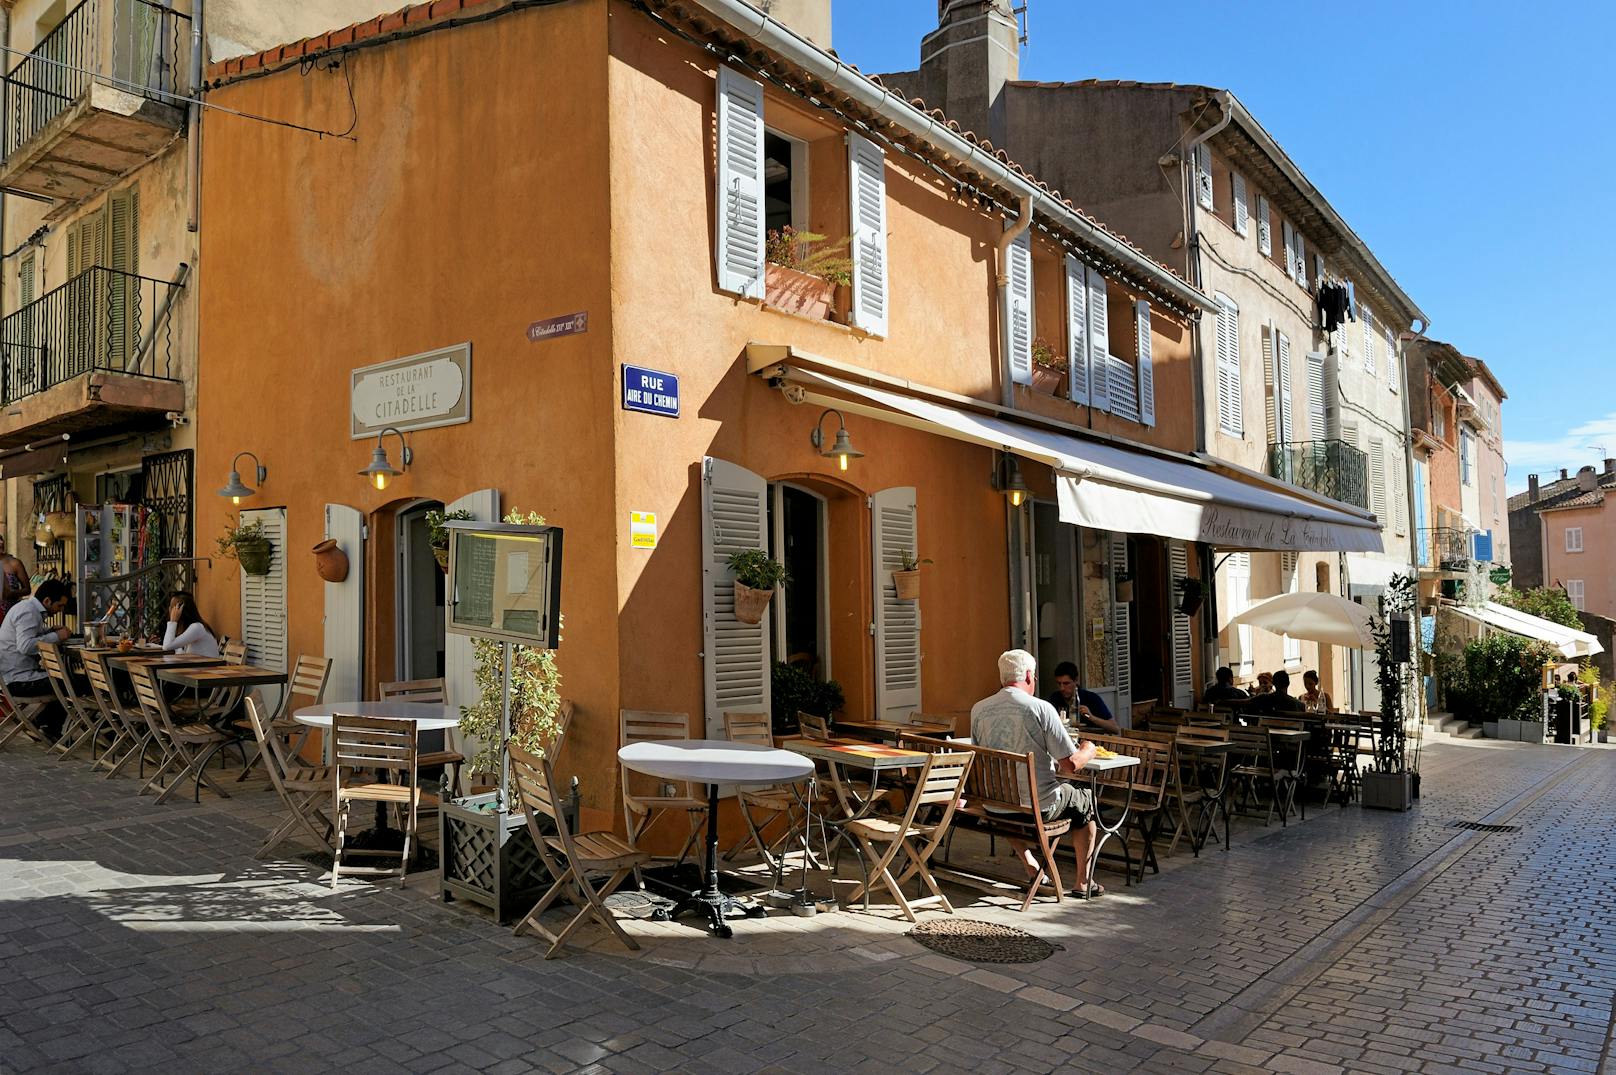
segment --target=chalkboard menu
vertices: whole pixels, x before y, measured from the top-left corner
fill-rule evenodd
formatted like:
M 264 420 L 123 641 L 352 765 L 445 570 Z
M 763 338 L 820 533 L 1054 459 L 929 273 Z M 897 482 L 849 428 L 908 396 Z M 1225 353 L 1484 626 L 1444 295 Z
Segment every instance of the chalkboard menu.
M 448 632 L 507 641 L 543 648 L 555 648 L 559 613 L 562 536 L 561 528 L 470 522 L 448 522 L 450 536 L 447 617 Z

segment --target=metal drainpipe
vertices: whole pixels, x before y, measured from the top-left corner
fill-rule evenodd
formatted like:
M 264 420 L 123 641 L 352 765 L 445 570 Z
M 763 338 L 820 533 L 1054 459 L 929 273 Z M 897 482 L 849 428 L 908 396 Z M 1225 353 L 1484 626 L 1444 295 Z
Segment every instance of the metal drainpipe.
M 1421 630 L 1421 604 L 1418 588 L 1419 569 L 1417 520 L 1412 446 L 1411 395 L 1413 388 L 1409 381 L 1406 346 L 1399 346 L 1398 357 L 1403 412 L 1406 516 L 1408 523 L 1409 561 L 1415 582 L 1413 621 L 1410 625 L 1410 649 L 1414 664 L 1412 679 L 1414 697 L 1413 714 L 1417 718 L 1422 742 L 1426 718 L 1426 694 L 1422 672 L 1423 640 Z M 1413 334 L 1414 338 L 1424 338 L 1429 326 L 1425 318 L 1418 318 L 1419 330 Z
M 200 127 L 201 105 L 198 100 L 192 100 L 188 106 L 187 129 L 187 167 L 190 192 L 187 230 L 192 233 L 199 231 L 200 197 Z M 202 83 L 204 70 L 203 55 L 205 0 L 193 0 L 191 24 L 190 96 L 199 99 L 202 93 Z
M 1014 408 L 1014 387 L 1011 357 L 1011 312 L 1009 288 L 1008 252 L 1010 246 L 1031 227 L 1033 212 L 1031 197 L 1023 196 L 1020 200 L 1018 217 L 1012 226 L 1003 233 L 997 244 L 997 283 L 1000 313 L 1000 369 L 1003 388 L 1003 405 Z

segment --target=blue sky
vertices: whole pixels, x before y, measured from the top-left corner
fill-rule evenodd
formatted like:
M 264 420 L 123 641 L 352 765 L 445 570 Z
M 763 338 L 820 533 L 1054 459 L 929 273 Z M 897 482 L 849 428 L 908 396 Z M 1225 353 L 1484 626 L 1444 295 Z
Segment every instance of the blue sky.
M 1430 334 L 1488 362 L 1509 394 L 1503 413 L 1511 492 L 1525 487 L 1527 474 L 1594 462 L 1599 444 L 1616 456 L 1616 400 L 1611 373 L 1613 347 L 1602 313 L 1612 307 L 1594 237 L 1616 217 L 1609 202 L 1616 175 L 1616 137 L 1610 123 L 1609 45 L 1616 33 L 1616 4 L 1527 5 L 1446 0 L 1338 5 L 1257 2 L 1102 5 L 1091 0 L 1030 0 L 1029 42 L 1022 52 L 1021 78 L 1048 80 L 1094 77 L 1202 83 L 1232 90 L 1284 147 L 1431 319 Z M 936 0 L 835 0 L 833 36 L 838 53 L 868 72 L 917 67 L 919 38 L 936 24 Z

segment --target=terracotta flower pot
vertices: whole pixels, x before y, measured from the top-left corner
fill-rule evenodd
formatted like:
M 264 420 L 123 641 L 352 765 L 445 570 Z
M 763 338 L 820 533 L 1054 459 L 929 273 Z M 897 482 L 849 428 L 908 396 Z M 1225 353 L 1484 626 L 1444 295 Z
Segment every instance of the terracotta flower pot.
M 236 545 L 237 558 L 243 570 L 249 575 L 262 576 L 269 574 L 273 556 L 273 546 L 266 538 L 265 540 L 240 543 Z
M 812 319 L 821 320 L 825 318 L 834 294 L 835 285 L 824 278 L 770 263 L 765 266 L 765 296 L 768 303 L 785 312 Z
M 911 601 L 919 599 L 920 593 L 920 574 L 919 569 L 905 571 L 893 571 L 893 578 L 896 591 L 896 595 L 899 600 Z
M 448 549 L 433 547 L 433 555 L 439 569 L 445 573 L 448 571 Z
M 347 578 L 349 571 L 349 561 L 346 554 L 334 539 L 327 539 L 317 544 L 312 550 L 315 558 L 317 573 L 324 581 L 332 583 L 341 583 Z
M 1065 371 L 1035 364 L 1033 368 L 1032 379 L 1032 387 L 1036 391 L 1054 396 L 1059 395 L 1067 380 Z
M 759 623 L 773 595 L 773 589 L 755 589 L 735 580 L 734 584 L 734 594 L 735 616 L 741 623 L 754 624 Z

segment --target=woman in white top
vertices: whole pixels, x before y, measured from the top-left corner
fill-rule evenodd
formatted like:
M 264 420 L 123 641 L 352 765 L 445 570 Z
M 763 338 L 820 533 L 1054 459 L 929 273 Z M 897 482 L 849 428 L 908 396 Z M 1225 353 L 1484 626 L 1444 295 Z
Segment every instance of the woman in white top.
M 198 612 L 193 595 L 182 591 L 174 594 L 170 599 L 168 615 L 162 646 L 165 651 L 212 657 L 220 657 L 220 650 L 216 637 Z

